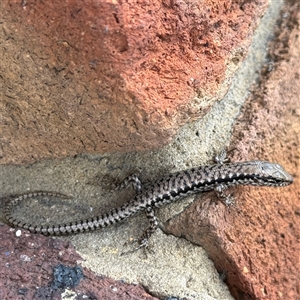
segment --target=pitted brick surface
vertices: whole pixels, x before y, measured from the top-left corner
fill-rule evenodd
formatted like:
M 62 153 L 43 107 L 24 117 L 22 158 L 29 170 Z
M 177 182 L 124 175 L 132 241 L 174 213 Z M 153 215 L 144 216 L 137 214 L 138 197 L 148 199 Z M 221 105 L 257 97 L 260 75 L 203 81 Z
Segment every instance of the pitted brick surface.
M 0 299 L 7 300 L 13 300 L 17 299 L 28 300 L 37 299 L 41 300 L 48 299 L 60 300 L 64 293 L 74 294 L 77 300 L 82 299 L 129 299 L 156 299 L 148 294 L 139 286 L 128 284 L 97 275 L 83 267 L 83 278 L 77 281 L 80 283 L 67 291 L 56 286 L 53 282 L 53 268 L 62 265 L 79 269 L 77 262 L 82 259 L 76 252 L 73 246 L 68 242 L 58 239 L 47 238 L 41 235 L 30 234 L 28 231 L 22 230 L 20 236 L 16 237 L 16 230 L 10 228 L 6 225 L 0 225 Z M 59 287 L 64 285 L 61 283 Z

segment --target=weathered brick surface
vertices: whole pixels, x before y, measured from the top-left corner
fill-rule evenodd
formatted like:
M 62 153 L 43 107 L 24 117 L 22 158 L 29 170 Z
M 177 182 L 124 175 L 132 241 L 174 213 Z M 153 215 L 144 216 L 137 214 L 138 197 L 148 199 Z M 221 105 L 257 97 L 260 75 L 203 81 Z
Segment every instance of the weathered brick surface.
M 58 1 L 24 1 L 25 5 L 21 5 L 22 1 L 3 0 L 1 4 L 3 21 L 1 33 L 3 42 L 1 46 L 1 78 L 3 89 L 1 105 L 3 128 L 1 163 L 28 163 L 44 158 L 63 157 L 84 152 L 99 153 L 114 151 L 142 150 L 160 146 L 168 141 L 180 126 L 187 121 L 204 115 L 213 103 L 225 94 L 232 75 L 245 56 L 257 23 L 267 7 L 268 1 L 207 1 L 199 3 L 194 1 Z
M 14 230 L 5 225 L 0 225 L 0 242 L 1 246 L 0 261 L 0 299 L 4 300 L 15 299 L 22 299 L 26 300 L 39 299 L 63 299 L 62 294 L 67 293 L 64 288 L 55 287 L 53 273 L 53 268 L 61 264 L 68 267 L 76 267 L 81 258 L 76 252 L 73 246 L 68 242 L 39 235 L 31 234 L 23 230 L 21 236 L 17 237 Z M 76 286 L 69 288 L 69 295 L 73 294 L 73 299 L 105 299 L 147 299 L 151 300 L 158 299 L 149 295 L 142 287 L 135 285 L 131 285 L 95 274 L 83 267 L 83 277 Z
M 293 185 L 283 188 L 263 188 L 241 187 L 236 188 L 232 191 L 237 198 L 237 208 L 227 209 L 219 202 L 214 203 L 210 200 L 217 198 L 213 193 L 201 197 L 201 201 L 194 202 L 185 213 L 170 223 L 168 227 L 169 231 L 179 236 L 184 236 L 193 242 L 204 246 L 215 263 L 218 270 L 224 273 L 232 293 L 236 299 L 299 299 L 299 282 L 298 275 L 300 267 L 299 255 L 300 243 L 299 235 L 300 221 L 299 217 L 300 181 L 299 149 L 300 125 L 299 97 L 300 91 L 299 76 L 300 64 L 299 13 L 299 4 L 294 4 L 288 9 L 282 12 L 282 16 L 289 16 L 289 18 L 281 18 L 282 24 L 278 27 L 277 38 L 271 45 L 270 56 L 272 63 L 263 71 L 260 84 L 254 87 L 253 95 L 249 98 L 241 116 L 235 128 L 233 141 L 230 147 L 235 149 L 231 155 L 233 161 L 269 158 L 267 159 L 281 163 L 295 178 Z

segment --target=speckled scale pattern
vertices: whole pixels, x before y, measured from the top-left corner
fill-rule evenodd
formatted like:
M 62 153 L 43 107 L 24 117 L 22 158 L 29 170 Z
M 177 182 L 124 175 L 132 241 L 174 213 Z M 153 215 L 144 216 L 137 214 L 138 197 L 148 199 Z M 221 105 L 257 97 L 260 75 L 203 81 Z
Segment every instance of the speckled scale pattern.
M 63 194 L 51 192 L 34 192 L 21 195 L 14 198 L 5 204 L 4 212 L 7 222 L 13 226 L 23 228 L 35 233 L 40 233 L 46 235 L 61 235 L 89 231 L 109 226 L 121 221 L 135 214 L 140 211 L 146 211 L 146 215 L 150 221 L 150 226 L 144 235 L 145 240 L 156 230 L 157 222 L 154 213 L 153 208 L 158 207 L 185 197 L 190 194 L 208 191 L 217 190 L 221 185 L 222 189 L 238 185 L 269 186 L 284 186 L 293 183 L 293 177 L 288 173 L 278 164 L 265 161 L 250 161 L 248 162 L 229 163 L 225 164 L 221 163 L 200 167 L 194 168 L 171 174 L 154 182 L 136 195 L 133 200 L 118 208 L 112 210 L 106 214 L 85 220 L 74 221 L 68 224 L 58 224 L 38 226 L 25 223 L 14 218 L 11 213 L 15 205 L 19 202 L 37 196 L 51 196 L 66 198 Z

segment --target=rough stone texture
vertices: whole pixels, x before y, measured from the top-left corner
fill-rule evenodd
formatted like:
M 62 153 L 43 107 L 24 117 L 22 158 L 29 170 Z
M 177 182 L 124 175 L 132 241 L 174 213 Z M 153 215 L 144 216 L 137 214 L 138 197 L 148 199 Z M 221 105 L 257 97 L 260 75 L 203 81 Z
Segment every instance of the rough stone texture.
M 224 96 L 233 73 L 245 56 L 254 30 L 269 1 L 208 1 L 202 2 L 186 1 L 59 1 L 22 1 L 3 0 L 1 4 L 2 19 L 1 28 L 1 80 L 3 88 L 1 103 L 2 126 L 1 163 L 28 163 L 43 158 L 64 157 L 84 152 L 99 153 L 115 151 L 142 150 L 160 146 L 170 140 L 180 125 L 187 121 L 204 115 L 214 102 Z
M 273 29 L 272 25 L 277 18 L 281 2 L 276 0 L 270 3 L 268 10 L 260 21 L 247 57 L 234 77 L 228 93 L 220 102 L 216 102 L 208 113 L 200 120 L 183 126 L 170 144 L 157 151 L 136 152 L 123 154 L 81 155 L 64 159 L 45 160 L 27 166 L 9 165 L 0 165 L 0 191 L 5 195 L 17 194 L 30 190 L 45 190 L 56 191 L 75 196 L 66 204 L 61 198 L 54 201 L 37 201 L 21 203 L 14 213 L 21 218 L 39 224 L 43 222 L 65 222 L 71 218 L 77 219 L 105 213 L 107 209 L 117 207 L 133 195 L 123 190 L 116 193 L 109 193 L 103 186 L 104 177 L 122 179 L 131 174 L 140 170 L 139 176 L 143 183 L 156 179 L 164 174 L 198 165 L 210 164 L 214 155 L 218 153 L 229 144 L 233 125 L 251 85 L 256 80 L 266 53 L 266 42 L 272 35 Z M 87 234 L 80 234 L 66 238 L 71 240 L 84 259 L 82 264 L 101 274 L 128 282 L 143 284 L 151 294 L 162 298 L 167 295 L 200 299 L 232 299 L 205 252 L 202 248 L 185 240 L 183 235 L 181 239 L 164 233 L 164 225 L 167 220 L 179 214 L 194 200 L 193 196 L 166 206 L 157 211 L 158 219 L 163 230 L 158 230 L 150 239 L 151 252 L 145 257 L 141 250 L 121 257 L 121 252 L 131 249 L 131 245 L 123 244 L 140 236 L 148 224 L 143 214 L 129 219 L 121 224 Z M 256 144 L 263 136 L 257 136 L 256 124 L 250 116 L 244 119 L 254 138 L 247 143 L 236 143 L 240 156 L 234 156 L 232 160 L 262 159 L 275 160 L 292 172 L 291 165 L 279 156 L 272 156 L 273 144 Z M 254 194 L 257 188 L 253 187 L 248 189 L 238 188 L 234 191 L 238 197 L 239 209 L 243 209 L 243 191 L 253 192 L 252 200 L 259 201 L 259 195 Z M 238 259 L 252 262 L 255 258 L 256 252 L 242 253 L 238 252 L 236 257 L 229 258 L 233 265 Z M 222 229 L 226 235 L 226 227 L 236 226 L 229 218 L 231 214 L 238 217 L 238 212 L 233 209 L 226 216 L 228 222 Z M 220 203 L 214 221 L 223 223 L 222 218 L 226 209 Z M 212 240 L 208 255 L 214 256 L 219 240 Z M 283 151 L 294 151 L 295 145 L 282 144 Z M 211 230 L 206 237 L 214 236 L 214 222 L 207 225 Z M 287 48 L 282 48 L 277 45 L 276 50 L 280 55 L 283 51 L 289 57 Z M 286 140 L 283 135 L 277 135 L 275 144 Z M 272 197 L 277 189 L 263 188 Z M 199 196 L 204 200 L 215 196 L 210 194 Z M 293 15 L 285 14 L 282 19 L 291 19 Z M 239 233 L 239 241 L 244 236 L 242 229 Z M 298 127 L 291 118 L 291 127 Z M 265 207 L 260 211 L 263 219 Z M 209 208 L 202 214 L 210 214 Z M 225 267 L 221 277 L 227 273 Z M 242 141 L 243 136 L 235 134 Z M 231 282 L 231 276 L 227 276 L 227 280 Z M 243 210 L 240 215 L 245 219 Z M 213 209 L 217 204 L 211 203 Z M 298 85 L 293 84 L 293 90 Z M 239 283 L 246 277 L 241 277 Z M 278 189 L 283 193 L 285 189 Z
M 121 299 L 127 300 L 134 299 L 158 299 L 151 296 L 147 293 L 140 286 L 130 285 L 120 281 L 115 281 L 111 279 L 96 275 L 83 267 L 83 272 L 84 278 L 81 279 L 78 285 L 72 288 L 58 289 L 53 288 L 53 268 L 60 264 L 72 267 L 76 266 L 78 260 L 82 260 L 73 247 L 69 242 L 58 239 L 53 239 L 38 235 L 34 235 L 22 230 L 21 236 L 17 237 L 15 231 L 5 225 L 0 225 L 0 299 L 3 300 L 28 300 L 37 299 L 41 300 L 50 299 L 56 300 L 63 299 L 85 300 L 106 299 L 114 300 Z
M 138 238 L 147 226 L 145 216 L 141 215 L 130 219 L 121 224 L 90 233 L 80 234 L 64 238 L 70 239 L 83 258 L 78 264 L 92 270 L 97 274 L 103 276 L 110 274 L 113 278 L 130 283 L 142 285 L 153 296 L 157 296 L 160 300 L 172 295 L 184 298 L 202 300 L 210 300 L 217 299 L 232 300 L 229 291 L 214 268 L 212 262 L 201 247 L 197 247 L 183 239 L 178 239 L 173 236 L 167 236 L 158 230 L 155 237 L 151 239 L 150 250 L 145 256 L 143 250 L 123 255 L 119 255 L 125 251 L 132 250 L 135 245 L 130 243 L 131 238 Z M 61 199 L 47 201 L 46 197 L 42 197 L 41 202 L 34 201 L 25 201 L 16 208 L 14 215 L 21 219 L 27 219 L 32 223 L 44 223 L 47 218 L 56 221 L 55 217 L 67 223 L 71 218 L 79 219 L 84 217 L 92 204 L 86 200 L 81 205 L 76 198 L 69 204 Z M 90 287 L 85 290 L 91 294 L 94 288 L 99 288 L 99 293 L 104 291 L 100 290 L 107 281 Z M 105 213 L 105 205 L 100 205 L 101 210 L 97 212 L 97 204 L 93 204 L 93 214 Z M 117 288 L 131 293 L 132 287 L 128 285 L 121 286 L 115 282 Z M 41 292 L 49 293 L 49 287 L 44 285 Z M 49 251 L 52 251 L 51 238 L 49 238 Z M 38 236 L 30 234 L 31 240 Z M 15 282 L 22 282 L 22 277 Z M 31 173 L 37 172 L 31 168 Z M 88 190 L 86 194 L 92 194 Z M 4 236 L 0 231 L 0 237 Z M 24 269 L 18 272 L 24 273 Z M 66 171 L 65 165 L 62 169 Z M 41 172 L 44 178 L 44 171 Z M 86 268 L 83 273 L 86 275 Z M 43 171 L 48 169 L 44 167 Z M 100 297 L 96 299 L 104 299 Z
M 224 272 L 232 294 L 237 299 L 299 299 L 300 240 L 299 235 L 300 221 L 299 217 L 300 213 L 299 201 L 300 197 L 300 155 L 299 150 L 300 140 L 300 112 L 299 108 L 300 82 L 300 47 L 299 26 L 300 22 L 299 7 L 299 2 L 291 2 L 289 7 L 282 12 L 281 23 L 277 30 L 277 37 L 270 46 L 270 64 L 266 65 L 261 75 L 261 81 L 253 89 L 253 93 L 248 100 L 234 130 L 232 143 L 229 148 L 233 149 L 231 156 L 233 161 L 243 158 L 254 159 L 258 157 L 282 163 L 295 177 L 294 185 L 280 189 L 261 188 L 255 189 L 247 187 L 236 189 L 235 193 L 238 200 L 237 208 L 227 209 L 220 203 L 212 203 L 216 196 L 212 193 L 203 197 L 201 201 L 194 202 L 183 214 L 172 220 L 166 228 L 167 231 L 178 236 L 183 236 L 194 243 L 201 245 L 207 250 L 214 262 L 219 272 Z

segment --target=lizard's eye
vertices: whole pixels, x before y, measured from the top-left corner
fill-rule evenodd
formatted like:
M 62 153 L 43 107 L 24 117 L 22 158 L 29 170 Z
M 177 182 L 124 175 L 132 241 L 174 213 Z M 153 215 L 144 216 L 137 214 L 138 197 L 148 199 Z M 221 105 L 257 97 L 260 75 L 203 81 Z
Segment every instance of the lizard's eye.
M 277 171 L 273 173 L 273 176 L 276 177 L 280 177 L 281 179 L 282 175 L 279 171 Z

